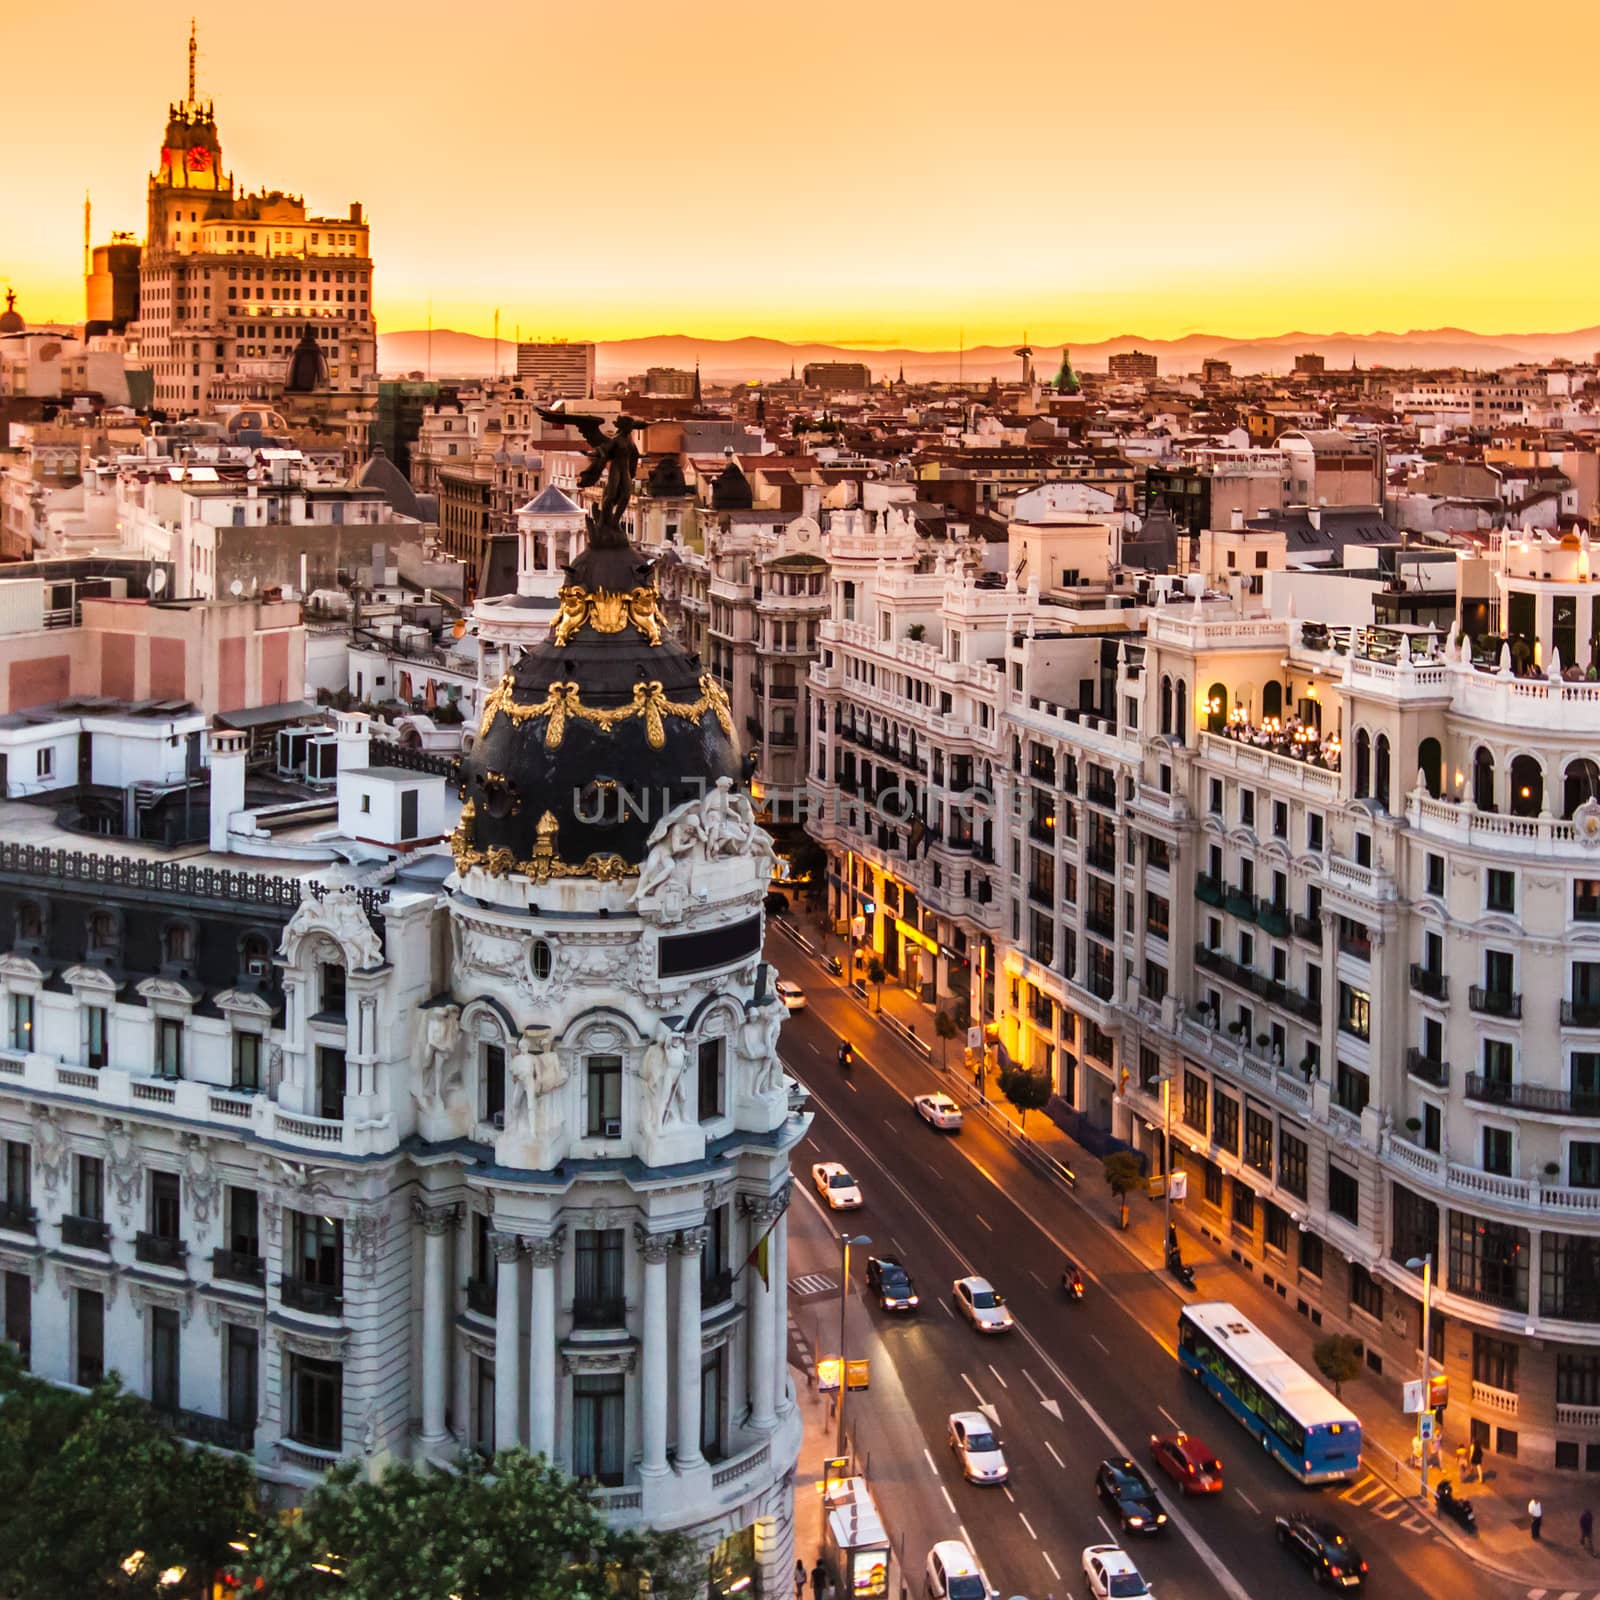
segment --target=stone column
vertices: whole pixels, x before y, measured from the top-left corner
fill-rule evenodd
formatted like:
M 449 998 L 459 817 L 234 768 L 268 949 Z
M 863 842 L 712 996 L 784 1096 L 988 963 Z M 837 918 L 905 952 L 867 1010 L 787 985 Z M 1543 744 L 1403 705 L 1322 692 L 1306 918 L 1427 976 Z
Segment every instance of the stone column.
M 767 1283 L 756 1270 L 747 1269 L 749 1318 L 746 1333 L 751 1425 L 764 1433 L 776 1428 L 777 1374 L 775 1335 L 775 1310 L 777 1259 L 776 1226 L 783 1215 L 786 1196 L 743 1196 L 742 1207 L 750 1223 L 752 1252 L 764 1236 L 767 1241 Z
M 555 1459 L 557 1267 L 564 1248 L 565 1230 L 563 1226 L 547 1237 L 530 1240 L 528 1249 L 532 1262 L 529 1419 L 531 1452 Z
M 425 1451 L 441 1446 L 450 1440 L 446 1424 L 450 1356 L 449 1315 L 451 1300 L 448 1270 L 447 1236 L 458 1225 L 462 1209 L 459 1204 L 431 1206 L 418 1197 L 413 1204 L 413 1215 L 424 1231 L 423 1288 L 422 1300 L 421 1443 Z
M 666 1264 L 672 1241 L 671 1234 L 651 1234 L 636 1225 L 635 1236 L 643 1261 L 643 1300 L 641 1390 L 642 1428 L 642 1473 L 649 1475 L 664 1474 L 667 1469 L 666 1454 L 668 1387 L 668 1349 Z
M 701 1254 L 708 1233 L 704 1227 L 681 1230 L 674 1242 L 678 1255 L 677 1420 L 676 1462 L 679 1472 L 703 1463 L 700 1447 L 702 1375 L 702 1331 Z
M 498 1265 L 496 1304 L 495 1369 L 495 1447 L 497 1451 L 520 1445 L 521 1376 L 520 1277 L 518 1265 L 524 1242 L 519 1235 L 496 1232 L 490 1237 Z
M 769 1351 L 768 1358 L 772 1363 L 778 1387 L 778 1409 L 780 1416 L 792 1409 L 787 1390 L 788 1350 L 787 1277 L 787 1208 L 793 1193 L 792 1184 L 786 1184 L 781 1194 L 784 1210 L 775 1227 L 770 1255 L 770 1269 L 773 1287 L 775 1348 Z

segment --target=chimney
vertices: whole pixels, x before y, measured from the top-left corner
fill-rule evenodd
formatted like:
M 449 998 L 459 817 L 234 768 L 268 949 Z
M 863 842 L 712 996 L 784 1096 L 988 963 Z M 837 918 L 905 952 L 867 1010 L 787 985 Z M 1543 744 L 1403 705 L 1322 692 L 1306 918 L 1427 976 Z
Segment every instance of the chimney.
M 209 843 L 211 851 L 226 854 L 229 850 L 229 829 L 232 816 L 244 809 L 248 735 L 241 731 L 212 729 L 209 735 L 210 796 L 209 801 Z
M 342 774 L 349 771 L 370 766 L 370 718 L 367 713 L 351 711 L 335 713 L 337 773 Z

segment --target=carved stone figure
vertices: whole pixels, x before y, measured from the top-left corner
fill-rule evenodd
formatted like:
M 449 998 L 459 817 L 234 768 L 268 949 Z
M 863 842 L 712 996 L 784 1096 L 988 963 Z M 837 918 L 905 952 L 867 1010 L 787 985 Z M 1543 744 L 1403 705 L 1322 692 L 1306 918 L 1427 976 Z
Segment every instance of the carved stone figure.
M 34 1159 L 39 1168 L 44 1189 L 49 1193 L 54 1193 L 64 1174 L 67 1161 L 67 1149 L 60 1125 L 52 1111 L 46 1106 L 34 1112 L 32 1135 Z
M 310 895 L 304 898 L 285 932 L 285 943 L 296 950 L 305 934 L 317 931 L 326 932 L 339 944 L 345 955 L 349 971 L 359 971 L 380 965 L 383 959 L 381 942 L 362 904 L 357 885 L 346 884 L 329 888 L 320 898 Z
M 210 1141 L 197 1134 L 185 1134 L 182 1140 L 184 1148 L 184 1182 L 196 1222 L 203 1226 L 208 1220 L 219 1189 L 219 1180 L 211 1155 Z
M 425 1108 L 436 1109 L 441 1107 L 450 1091 L 459 1086 L 459 1068 L 455 1060 L 460 1037 L 460 1007 L 453 1005 L 433 1007 L 427 1014 L 423 1043 L 423 1058 L 417 1098 Z
M 754 1091 L 758 1096 L 774 1092 L 782 1086 L 783 1070 L 777 1055 L 777 1044 L 784 1020 L 784 1010 L 780 1003 L 770 999 L 766 1004 L 748 1013 L 740 1028 L 740 1052 L 755 1065 Z
M 649 837 L 649 855 L 641 870 L 634 901 L 644 901 L 675 885 L 685 886 L 691 862 L 747 856 L 763 864 L 769 876 L 774 856 L 772 840 L 759 823 L 748 795 L 733 792 L 731 780 L 725 777 L 699 799 L 685 803 L 659 822 Z
M 687 1120 L 686 1087 L 688 1064 L 687 1046 L 681 1034 L 674 1033 L 664 1023 L 660 1023 L 651 1041 L 646 1045 L 641 1065 L 641 1079 L 651 1111 L 663 1131 Z
M 551 1097 L 566 1084 L 568 1075 L 548 1029 L 530 1028 L 523 1031 L 510 1064 L 511 1089 L 507 1125 L 529 1135 L 535 1134 L 537 1123 L 547 1118 Z

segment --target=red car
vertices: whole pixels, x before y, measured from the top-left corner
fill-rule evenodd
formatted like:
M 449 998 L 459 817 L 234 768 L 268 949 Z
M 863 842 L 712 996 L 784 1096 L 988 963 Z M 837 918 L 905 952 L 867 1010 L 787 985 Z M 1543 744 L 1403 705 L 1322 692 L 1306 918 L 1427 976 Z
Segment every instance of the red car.
M 1169 1436 L 1151 1435 L 1150 1446 L 1156 1464 L 1177 1483 L 1185 1495 L 1222 1492 L 1223 1474 L 1220 1460 L 1203 1440 L 1180 1432 Z

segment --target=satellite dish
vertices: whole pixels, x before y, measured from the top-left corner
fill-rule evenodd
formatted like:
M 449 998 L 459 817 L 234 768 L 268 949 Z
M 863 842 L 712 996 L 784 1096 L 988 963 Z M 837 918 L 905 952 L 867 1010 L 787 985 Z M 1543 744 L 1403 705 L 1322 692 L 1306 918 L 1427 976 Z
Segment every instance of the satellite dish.
M 243 594 L 243 585 L 242 580 L 235 578 L 230 585 L 230 593 L 237 599 Z
M 152 571 L 149 582 L 149 586 L 153 593 L 159 595 L 164 591 L 167 585 L 167 574 L 164 568 L 157 568 Z

